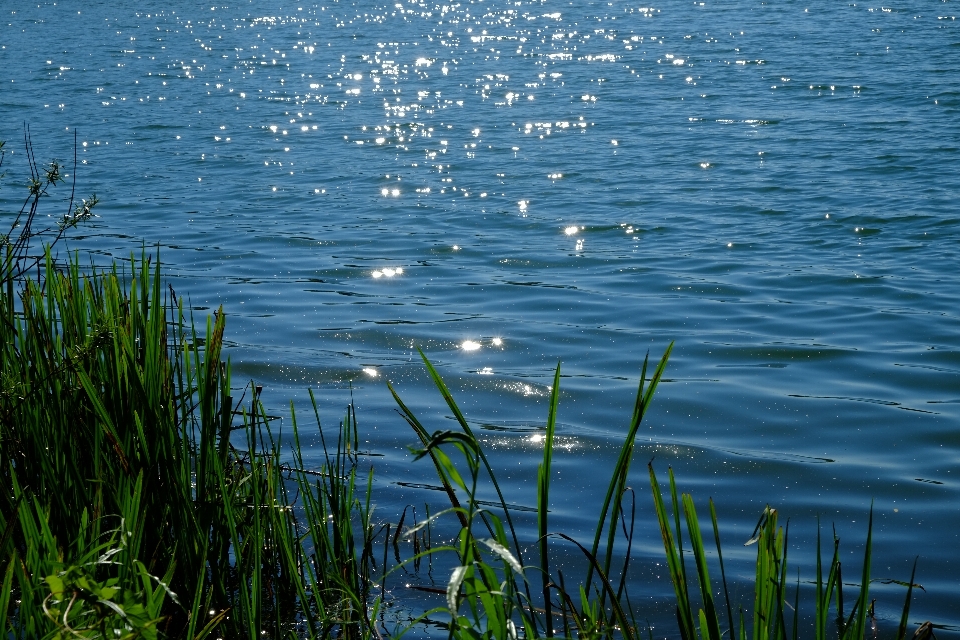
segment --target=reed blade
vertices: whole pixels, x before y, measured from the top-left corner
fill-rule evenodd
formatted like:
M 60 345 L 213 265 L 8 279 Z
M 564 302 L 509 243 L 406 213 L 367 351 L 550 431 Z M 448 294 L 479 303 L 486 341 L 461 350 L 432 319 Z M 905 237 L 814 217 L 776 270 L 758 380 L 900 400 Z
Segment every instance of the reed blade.
M 694 613 L 691 606 L 682 558 L 674 541 L 670 520 L 667 514 L 662 494 L 651 462 L 648 467 L 656 514 L 664 547 L 667 564 L 673 586 L 676 599 L 678 621 L 682 637 L 691 640 L 696 640 L 696 628 L 694 620 Z
M 619 496 L 626 482 L 631 462 L 636 436 L 644 416 L 653 398 L 653 394 L 661 380 L 675 342 L 671 342 L 660 359 L 649 384 L 645 387 L 649 353 L 644 359 L 633 411 L 626 436 L 613 471 L 607 491 L 601 506 L 591 552 L 595 557 L 598 553 L 603 532 L 607 525 L 609 513 L 608 545 L 604 562 L 605 572 L 609 572 L 609 567 L 613 552 L 612 537 L 615 532 L 617 518 L 617 511 L 620 501 Z M 593 571 L 592 566 L 587 575 L 585 583 L 589 586 L 592 581 Z
M 549 492 L 552 465 L 553 447 L 560 387 L 560 364 L 558 363 L 553 380 L 544 440 L 543 459 L 538 468 L 537 515 L 540 557 L 540 566 L 545 614 L 545 633 L 548 638 L 553 636 L 552 606 L 549 588 L 551 582 L 549 564 L 549 549 L 547 533 L 548 524 Z
M 697 569 L 703 608 L 700 612 L 701 628 L 702 637 L 712 640 L 720 640 L 721 634 L 718 618 L 715 607 L 704 545 L 697 515 L 692 497 L 688 494 L 683 494 L 682 499 L 685 518 L 691 541 L 691 546 Z
M 729 639 L 735 638 L 734 620 L 729 592 L 725 575 L 725 570 L 721 546 L 721 542 L 716 511 L 713 499 L 710 498 L 709 503 L 711 518 L 721 573 L 725 602 L 727 611 L 729 630 Z
M 909 613 L 912 601 L 912 593 L 916 572 L 918 557 L 914 561 L 906 597 L 896 638 L 896 640 L 905 640 L 908 622 Z
M 449 390 L 439 374 L 422 351 L 418 348 L 419 353 L 427 369 L 430 376 L 465 433 L 476 441 L 476 437 L 452 396 Z M 483 450 L 478 443 L 476 448 L 480 458 L 493 485 L 502 508 L 514 545 L 514 551 L 522 563 L 522 552 L 513 522 L 501 489 L 491 466 Z

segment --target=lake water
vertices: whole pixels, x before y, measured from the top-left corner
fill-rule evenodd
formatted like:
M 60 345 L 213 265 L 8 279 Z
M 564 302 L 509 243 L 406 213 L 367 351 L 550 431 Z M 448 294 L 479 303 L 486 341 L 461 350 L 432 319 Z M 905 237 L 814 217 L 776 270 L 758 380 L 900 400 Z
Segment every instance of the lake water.
M 389 378 L 430 429 L 453 426 L 414 349 L 420 346 L 438 367 L 486 441 L 510 502 L 535 505 L 536 467 L 552 369 L 562 360 L 563 375 L 551 528 L 591 537 L 599 499 L 627 424 L 642 360 L 677 341 L 667 375 L 641 431 L 633 470 L 639 528 L 631 574 L 633 605 L 661 637 L 677 635 L 644 466 L 651 457 L 664 478 L 668 464 L 701 504 L 716 499 L 735 593 L 749 608 L 753 547 L 741 547 L 768 502 L 791 519 L 791 564 L 811 580 L 817 518 L 840 533 L 849 582 L 856 579 L 871 499 L 875 508 L 874 577 L 907 580 L 916 554 L 920 584 L 911 617 L 960 627 L 960 207 L 960 6 L 955 2 L 670 2 L 643 7 L 633 1 L 327 2 L 5 4 L 0 11 L 0 139 L 8 140 L 3 208 L 18 206 L 20 195 L 8 181 L 24 178 L 23 123 L 29 123 L 38 159 L 70 158 L 75 129 L 79 136 L 79 193 L 98 193 L 100 218 L 73 234 L 69 245 L 107 260 L 158 245 L 174 285 L 200 316 L 224 305 L 235 381 L 256 378 L 273 413 L 286 414 L 289 398 L 304 408 L 307 387 L 317 390 L 325 425 L 334 427 L 352 391 L 376 478 L 378 514 L 395 522 L 404 504 L 442 504 L 441 495 L 412 485 L 431 482 L 430 470 L 408 453 L 416 438 L 397 414 L 383 382 Z M 880 629 L 895 630 L 904 589 L 875 585 Z M 391 592 L 401 607 L 412 598 L 401 583 L 432 578 L 399 577 Z M 532 542 L 536 523 L 521 513 L 521 533 Z

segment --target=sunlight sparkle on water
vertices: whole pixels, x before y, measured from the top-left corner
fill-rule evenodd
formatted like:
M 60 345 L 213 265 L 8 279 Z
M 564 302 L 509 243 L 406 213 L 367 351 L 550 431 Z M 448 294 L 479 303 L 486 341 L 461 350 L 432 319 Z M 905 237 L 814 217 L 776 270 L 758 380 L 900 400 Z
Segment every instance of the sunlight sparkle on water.
M 14 122 L 33 119 L 39 131 L 87 121 L 77 152 L 93 183 L 113 171 L 136 177 L 137 186 L 77 244 L 117 254 L 157 237 L 175 239 L 177 268 L 196 297 L 248 300 L 237 315 L 248 358 L 276 348 L 276 384 L 315 365 L 336 372 L 341 351 L 356 359 L 346 375 L 377 389 L 386 373 L 421 384 L 421 365 L 406 352 L 421 343 L 447 355 L 450 376 L 465 373 L 477 389 L 478 418 L 507 426 L 497 446 L 527 455 L 544 447 L 542 416 L 553 362 L 576 374 L 564 395 L 554 447 L 559 451 L 585 425 L 584 448 L 607 451 L 621 404 L 606 402 L 621 376 L 634 376 L 641 343 L 657 351 L 676 336 L 689 395 L 666 386 L 655 404 L 675 440 L 701 442 L 702 407 L 715 403 L 725 418 L 745 425 L 736 435 L 716 430 L 702 447 L 663 447 L 661 456 L 697 457 L 684 471 L 686 482 L 709 482 L 738 527 L 751 527 L 757 500 L 783 501 L 783 495 L 741 491 L 734 460 L 722 452 L 761 437 L 752 448 L 814 455 L 860 442 L 857 429 L 889 415 L 908 421 L 922 449 L 958 414 L 946 384 L 903 391 L 901 366 L 945 364 L 960 338 L 948 325 L 959 277 L 949 263 L 959 228 L 951 204 L 957 181 L 950 114 L 960 78 L 941 73 L 955 47 L 957 23 L 840 3 L 778 14 L 776 29 L 748 3 L 671 3 L 661 10 L 624 3 L 419 2 L 283 4 L 278 16 L 256 17 L 256 7 L 201 7 L 176 1 L 157 19 L 93 2 L 64 23 L 96 38 L 57 38 L 57 6 L 15 7 L 0 25 L 13 64 L 0 71 L 8 99 L 8 140 L 19 135 Z M 876 430 L 858 456 L 897 454 L 901 461 L 877 471 L 874 489 L 860 483 L 849 460 L 809 471 L 811 501 L 832 480 L 838 501 L 864 508 L 876 490 L 879 504 L 901 490 L 917 452 L 897 430 Z M 871 395 L 889 403 L 911 396 L 939 414 L 905 414 L 895 405 L 818 399 L 821 387 L 849 385 L 860 371 L 870 371 Z M 600 453 L 563 462 L 570 485 L 557 495 L 556 529 L 577 525 L 579 475 L 610 456 Z M 314 324 L 323 327 L 316 350 L 278 347 Z M 702 287 L 632 287 L 638 273 L 671 282 L 679 275 Z M 232 295 L 207 267 L 221 260 L 244 289 Z M 784 467 L 759 463 L 757 481 L 772 487 Z M 956 461 L 930 447 L 923 462 L 942 471 Z M 842 274 L 855 265 L 875 277 L 855 289 Z M 657 326 L 622 321 L 654 303 Z M 127 201 L 140 200 L 163 206 L 161 215 L 137 215 Z M 384 469 L 388 478 L 409 462 L 391 454 Z M 367 403 L 368 424 L 380 420 L 380 401 Z M 862 115 L 900 112 L 901 120 L 870 120 Z M 511 492 L 530 480 L 522 472 L 507 480 Z M 401 491 L 383 485 L 389 512 Z M 766 430 L 767 409 L 786 427 Z M 258 331 L 266 316 L 282 335 Z M 960 561 L 960 551 L 946 550 L 941 564 Z M 861 43 L 845 40 L 846 32 L 870 33 Z M 942 520 L 946 531 L 960 516 Z
M 396 268 L 385 268 L 381 270 L 374 270 L 371 274 L 374 278 L 378 278 L 385 277 L 390 278 L 398 275 L 402 275 L 403 270 L 400 266 Z

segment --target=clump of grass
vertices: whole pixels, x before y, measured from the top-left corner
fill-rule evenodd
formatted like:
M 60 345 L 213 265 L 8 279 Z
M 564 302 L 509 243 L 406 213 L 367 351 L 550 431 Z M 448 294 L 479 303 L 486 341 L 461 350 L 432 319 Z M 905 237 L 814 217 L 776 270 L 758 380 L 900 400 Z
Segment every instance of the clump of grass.
M 424 615 L 445 614 L 451 637 L 514 638 L 521 632 L 527 637 L 634 638 L 643 634 L 625 588 L 632 543 L 633 521 L 628 526 L 623 506 L 630 490 L 627 482 L 637 430 L 652 400 L 673 348 L 669 345 L 648 381 L 645 359 L 632 417 L 597 518 L 597 527 L 591 548 L 562 533 L 550 531 L 548 524 L 549 491 L 555 429 L 560 393 L 560 367 L 554 373 L 544 437 L 543 459 L 537 469 L 537 557 L 525 562 L 508 506 L 481 445 L 441 377 L 421 351 L 424 364 L 461 429 L 434 432 L 431 436 L 389 383 L 399 409 L 423 445 L 416 458 L 430 458 L 451 505 L 448 510 L 436 515 L 455 514 L 459 528 L 456 545 L 425 550 L 420 555 L 455 553 L 456 559 L 446 591 L 447 604 Z M 801 636 L 799 582 L 793 587 L 793 603 L 787 566 L 788 526 L 780 526 L 778 510 L 765 507 L 748 545 L 757 545 L 752 616 L 729 597 L 715 504 L 708 502 L 724 602 L 716 598 L 706 544 L 692 495 L 679 495 L 672 468 L 669 473 L 670 516 L 651 462 L 648 466 L 655 512 L 674 589 L 679 634 L 682 640 L 720 640 L 724 636 L 741 640 L 796 640 Z M 838 537 L 834 534 L 832 556 L 824 574 L 820 538 L 817 544 L 813 637 L 817 640 L 858 640 L 877 630 L 870 595 L 873 518 L 871 509 L 860 581 L 849 610 L 845 606 Z M 551 558 L 572 551 L 584 557 L 584 575 L 575 581 L 551 569 Z M 908 590 L 895 640 L 906 638 L 916 567 L 908 582 L 900 582 Z M 494 488 L 501 507 L 493 511 L 475 497 L 484 474 Z M 620 567 L 611 566 L 618 543 L 626 548 Z M 684 551 L 683 521 L 690 549 Z M 531 595 L 535 582 L 540 586 L 538 597 Z M 694 567 L 688 572 L 687 561 L 692 554 Z M 463 459 L 462 468 L 453 462 L 455 456 Z M 558 550 L 550 542 L 570 545 Z M 932 629 L 927 622 L 919 631 Z
M 329 449 L 321 431 L 325 462 L 316 473 L 304 469 L 295 414 L 292 423 L 292 458 L 285 459 L 253 383 L 235 400 L 227 361 L 221 360 L 225 319 L 218 311 L 199 336 L 183 314 L 181 302 L 162 290 L 159 267 L 146 258 L 109 271 L 83 274 L 76 260 L 60 271 L 47 254 L 41 279 L 23 282 L 13 323 L 2 324 L 3 387 L 0 396 L 0 473 L 11 490 L 0 499 L 0 561 L 7 598 L 0 602 L 0 627 L 19 637 L 157 637 L 204 638 L 215 632 L 222 637 L 376 637 L 384 623 L 381 594 L 397 568 L 376 570 L 374 543 L 390 541 L 390 529 L 376 526 L 371 516 L 372 472 L 358 479 L 356 414 L 349 408 Z M 508 507 L 486 454 L 443 380 L 425 356 L 424 363 L 461 429 L 429 433 L 391 387 L 402 413 L 423 445 L 417 457 L 431 459 L 451 506 L 406 531 L 400 522 L 391 539 L 413 538 L 440 518 L 454 518 L 460 529 L 452 545 L 432 545 L 427 539 L 400 567 L 445 553 L 455 558 L 443 605 L 413 618 L 441 617 L 454 638 L 578 637 L 635 638 L 643 634 L 625 588 L 632 538 L 624 509 L 634 438 L 670 357 L 669 347 L 648 381 L 645 364 L 627 434 L 600 510 L 592 547 L 548 527 L 553 442 L 560 399 L 560 369 L 554 373 L 537 488 L 537 557 L 525 559 Z M 670 472 L 671 521 L 650 467 L 656 512 L 676 593 L 681 638 L 748 637 L 743 612 L 737 628 L 728 597 L 726 626 L 714 598 L 704 541 L 692 497 L 678 494 Z M 785 530 L 777 526 L 778 512 L 768 508 L 757 528 L 758 554 L 752 632 L 754 639 L 779 640 L 790 635 Z M 870 533 L 862 585 L 848 614 L 843 608 L 837 543 L 825 580 L 818 564 L 816 638 L 827 638 L 831 603 L 841 615 L 839 639 L 862 638 L 868 616 Z M 583 557 L 584 574 L 573 579 L 552 568 L 551 558 L 572 552 Z M 700 589 L 697 607 L 684 561 L 681 504 Z M 476 497 L 483 480 L 494 486 L 501 508 L 492 510 Z M 711 501 L 711 515 L 725 593 L 726 589 L 715 510 Z M 614 545 L 626 546 L 621 566 L 613 567 Z M 906 633 L 906 610 L 898 639 Z
M 334 632 L 358 635 L 368 626 L 370 571 L 362 556 L 371 552 L 370 502 L 356 482 L 356 460 L 345 446 L 355 421 L 348 411 L 335 450 L 326 453 L 327 464 L 315 474 L 303 470 L 294 422 L 294 466 L 282 461 L 280 441 L 271 430 L 253 384 L 249 404 L 233 397 L 228 362 L 221 360 L 225 319 L 221 312 L 208 320 L 204 335 L 198 335 L 184 317 L 180 301 L 162 291 L 159 267 L 146 258 L 132 262 L 126 276 L 120 269 L 83 275 L 75 259 L 66 270 L 56 269 L 48 252 L 41 279 L 24 281 L 13 321 L 0 324 L 3 386 L 0 395 L 0 471 L 7 488 L 0 500 L 1 566 L 20 566 L 9 580 L 19 605 L 6 620 L 16 637 L 39 637 L 55 631 L 92 633 L 116 628 L 133 637 L 204 637 L 214 630 L 233 637 L 300 635 L 313 638 Z
M 673 517 L 669 516 L 652 463 L 648 467 L 655 508 L 670 576 L 674 588 L 678 624 L 682 640 L 719 640 L 724 635 L 741 640 L 796 640 L 801 637 L 799 624 L 801 613 L 798 575 L 793 604 L 788 599 L 790 587 L 787 570 L 788 526 L 780 526 L 778 510 L 766 506 L 747 545 L 757 545 L 752 624 L 749 628 L 745 620 L 749 618 L 740 607 L 736 624 L 726 580 L 717 519 L 713 499 L 709 501 L 711 520 L 726 607 L 726 630 L 721 619 L 721 610 L 716 606 L 704 539 L 692 495 L 684 493 L 678 502 L 677 489 L 672 469 L 668 471 Z M 873 605 L 870 599 L 873 511 L 871 507 L 867 529 L 861 578 L 849 613 L 845 610 L 839 540 L 834 532 L 831 560 L 824 575 L 820 534 L 817 540 L 813 606 L 813 639 L 820 640 L 835 637 L 839 640 L 862 640 L 873 626 L 872 635 L 876 637 Z M 691 581 L 686 569 L 679 503 L 681 504 L 695 566 L 698 591 L 692 593 Z M 916 561 L 909 581 L 901 584 L 908 588 L 895 640 L 903 640 L 906 636 L 916 570 Z M 920 626 L 929 630 L 929 622 Z M 836 628 L 830 629 L 832 618 Z
M 295 421 L 293 464 L 283 455 L 253 382 L 241 392 L 231 384 L 229 361 L 222 358 L 225 317 L 219 310 L 199 333 L 172 290 L 162 286 L 159 262 L 145 256 L 106 270 L 82 269 L 76 256 L 60 266 L 48 247 L 90 214 L 93 197 L 49 229 L 36 227 L 45 198 L 64 177 L 59 162 L 41 170 L 33 159 L 28 133 L 25 140 L 30 171 L 27 200 L 1 239 L 4 258 L 0 272 L 0 487 L 0 635 L 16 637 L 203 638 L 216 632 L 219 637 L 371 636 L 370 559 L 373 530 L 368 485 L 356 486 L 355 416 L 349 411 L 320 471 L 303 470 Z M 30 254 L 31 240 L 49 243 L 41 256 Z
M 543 459 L 538 468 L 537 499 L 538 559 L 527 564 L 507 504 L 490 464 L 476 436 L 436 369 L 421 351 L 423 363 L 460 427 L 460 431 L 437 431 L 430 435 L 415 414 L 403 402 L 391 384 L 387 383 L 403 415 L 423 445 L 416 458 L 430 458 L 450 503 L 449 509 L 434 516 L 455 515 L 460 526 L 456 545 L 435 547 L 422 552 L 418 556 L 454 553 L 457 557 L 446 591 L 446 606 L 429 611 L 423 615 L 446 614 L 451 637 L 517 638 L 521 627 L 525 637 L 555 637 L 562 625 L 562 637 L 601 638 L 637 638 L 641 633 L 625 591 L 632 536 L 626 535 L 627 550 L 622 567 L 613 567 L 614 547 L 618 540 L 618 528 L 624 518 L 623 505 L 636 434 L 665 369 L 673 345 L 669 345 L 648 381 L 645 359 L 633 412 L 622 447 L 598 515 L 598 525 L 591 549 L 564 533 L 548 530 L 549 493 L 555 428 L 560 395 L 560 365 L 554 373 L 544 439 Z M 574 590 L 568 590 L 565 575 L 551 571 L 550 557 L 559 553 L 551 547 L 559 543 L 565 545 L 562 554 L 576 553 L 584 556 L 584 575 L 573 581 Z M 494 513 L 476 498 L 482 474 L 489 480 L 501 506 Z M 531 582 L 539 581 L 540 598 L 532 597 Z M 451 450 L 463 459 L 462 471 L 450 456 Z M 615 587 L 614 569 L 619 575 L 619 586 Z

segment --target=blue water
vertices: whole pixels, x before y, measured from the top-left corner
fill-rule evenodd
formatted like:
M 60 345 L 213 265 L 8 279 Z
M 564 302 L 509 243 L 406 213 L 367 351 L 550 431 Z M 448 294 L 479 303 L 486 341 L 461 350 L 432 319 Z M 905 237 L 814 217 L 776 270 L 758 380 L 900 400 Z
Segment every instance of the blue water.
M 673 2 L 644 7 L 628 2 L 483 1 L 442 4 L 404 2 L 61 3 L 0 7 L 0 138 L 9 141 L 0 204 L 9 213 L 22 196 L 10 181 L 24 177 L 23 124 L 28 123 L 38 159 L 71 158 L 74 132 L 79 136 L 78 192 L 101 197 L 97 220 L 72 234 L 69 247 L 92 253 L 100 264 L 158 244 L 174 286 L 201 316 L 224 305 L 235 381 L 256 378 L 273 413 L 287 414 L 289 398 L 304 408 L 307 386 L 317 390 L 325 425 L 334 427 L 352 391 L 376 480 L 378 517 L 395 522 L 404 504 L 442 503 L 440 494 L 396 483 L 429 483 L 430 468 L 410 461 L 414 435 L 396 413 L 383 381 L 390 379 L 431 430 L 453 425 L 413 349 L 420 346 L 437 365 L 485 439 L 510 502 L 535 505 L 536 468 L 552 370 L 562 360 L 563 375 L 551 528 L 590 538 L 609 469 L 627 423 L 642 359 L 677 341 L 667 374 L 640 434 L 632 482 L 637 493 L 638 531 L 631 573 L 633 604 L 661 637 L 677 635 L 644 466 L 651 457 L 661 474 L 672 464 L 682 489 L 717 501 L 733 590 L 749 609 L 752 548 L 741 548 L 766 503 L 791 519 L 791 561 L 811 580 L 817 515 L 843 537 L 845 576 L 855 582 L 871 499 L 874 506 L 874 577 L 907 580 L 915 555 L 921 584 L 910 618 L 960 626 L 956 596 L 960 587 L 960 243 L 960 8 L 954 3 Z M 904 589 L 876 584 L 880 629 L 895 630 Z M 400 609 L 420 597 L 404 590 L 403 582 L 444 583 L 440 574 L 400 577 L 390 591 Z M 536 524 L 521 514 L 521 533 L 532 542 Z

